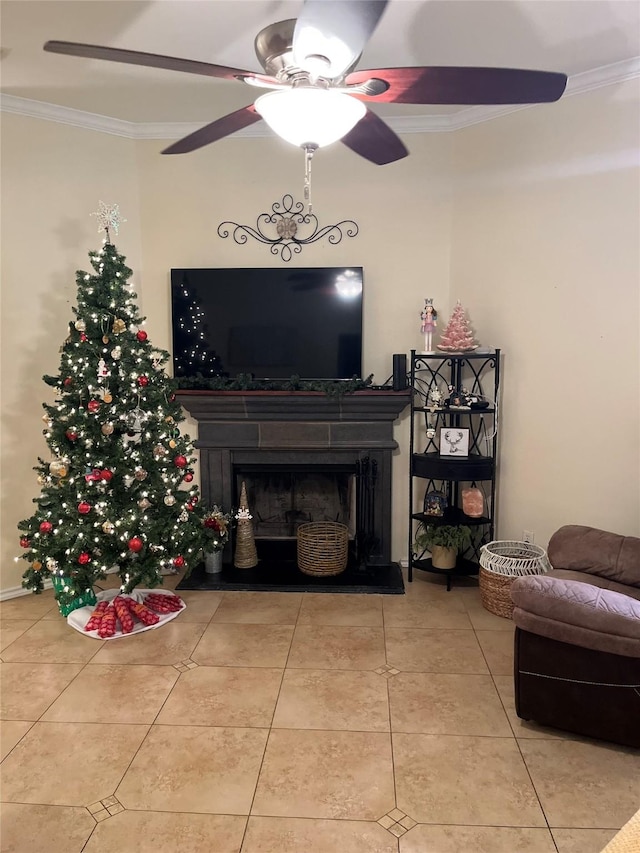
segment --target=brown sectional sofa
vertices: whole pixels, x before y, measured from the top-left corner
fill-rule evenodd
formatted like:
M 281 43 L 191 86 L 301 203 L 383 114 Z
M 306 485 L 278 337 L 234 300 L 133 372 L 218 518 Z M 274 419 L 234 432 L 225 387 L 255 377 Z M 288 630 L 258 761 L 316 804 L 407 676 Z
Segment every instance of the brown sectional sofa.
M 516 711 L 521 718 L 624 745 L 640 747 L 640 538 L 624 536 L 580 525 L 568 525 L 559 529 L 549 541 L 548 554 L 553 570 L 546 575 L 519 578 L 512 584 L 511 593 L 514 604 Z

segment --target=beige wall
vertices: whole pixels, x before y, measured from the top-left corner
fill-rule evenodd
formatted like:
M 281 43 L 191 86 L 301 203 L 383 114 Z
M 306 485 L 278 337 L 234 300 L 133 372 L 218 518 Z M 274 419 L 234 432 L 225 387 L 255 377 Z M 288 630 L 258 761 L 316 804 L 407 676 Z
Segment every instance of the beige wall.
M 89 267 L 87 252 L 100 245 L 94 220 L 89 218 L 99 199 L 118 204 L 127 220 L 115 241 L 131 266 L 150 337 L 158 346 L 170 347 L 169 271 L 172 266 L 272 266 L 281 264 L 265 246 L 252 242 L 243 247 L 217 237 L 217 226 L 224 218 L 251 223 L 286 192 L 302 198 L 303 154 L 287 145 L 264 139 L 232 139 L 185 157 L 161 157 L 162 142 L 134 142 L 31 119 L 3 115 L 3 296 L 2 335 L 3 469 L 2 590 L 19 585 L 23 564 L 12 561 L 18 551 L 16 522 L 32 513 L 31 499 L 39 492 L 32 469 L 38 455 L 50 455 L 42 436 L 41 403 L 50 392 L 40 377 L 58 370 L 58 354 L 75 301 L 75 269 Z M 450 193 L 450 139 L 444 135 L 412 136 L 407 140 L 413 157 L 382 169 L 367 163 L 340 146 L 317 153 L 313 168 L 313 202 L 321 226 L 351 217 L 359 224 L 360 235 L 333 247 L 326 240 L 306 247 L 291 263 L 298 266 L 355 264 L 365 266 L 365 316 L 364 371 L 382 383 L 391 375 L 392 354 L 420 346 L 419 313 L 425 295 L 433 295 L 439 304 L 446 303 L 449 277 Z M 406 552 L 407 452 L 398 451 L 395 469 L 394 550 L 400 558 Z M 407 448 L 406 414 L 397 427 L 398 441 Z M 195 436 L 195 424 L 187 422 L 187 430 Z
M 353 217 L 360 227 L 359 237 L 331 247 L 326 241 L 307 247 L 291 263 L 298 266 L 360 264 L 366 268 L 364 370 L 381 383 L 391 374 L 391 354 L 421 347 L 418 316 L 425 296 L 432 296 L 444 323 L 457 297 L 464 301 L 483 344 L 500 345 L 505 353 L 504 368 L 498 536 L 519 538 L 526 527 L 544 545 L 557 525 L 574 521 L 640 535 L 639 462 L 639 187 L 637 166 L 630 165 L 640 140 L 636 81 L 512 115 L 453 134 L 407 135 L 411 157 L 388 167 L 373 167 L 341 146 L 319 152 L 313 166 L 313 202 L 321 225 Z M 75 301 L 75 270 L 89 267 L 87 252 L 99 245 L 95 221 L 88 216 L 100 200 L 119 204 L 126 220 L 116 241 L 131 267 L 152 342 L 170 346 L 169 270 L 173 266 L 278 266 L 266 247 L 250 241 L 244 248 L 217 236 L 216 228 L 224 218 L 249 223 L 287 192 L 301 199 L 303 155 L 281 142 L 264 139 L 229 139 L 188 156 L 161 157 L 162 141 L 137 142 L 18 116 L 2 114 L 2 590 L 19 585 L 23 561 L 16 565 L 18 519 L 29 515 L 38 489 L 32 469 L 38 455 L 49 456 L 42 436 L 41 403 L 50 392 L 40 377 L 58 370 L 58 353 Z M 393 557 L 406 559 L 408 419 L 405 412 L 398 424 L 394 480 Z
M 299 266 L 363 265 L 365 278 L 364 313 L 364 376 L 373 373 L 375 382 L 382 383 L 392 374 L 392 354 L 421 347 L 419 312 L 428 294 L 442 305 L 448 297 L 451 219 L 450 194 L 450 137 L 431 134 L 406 137 L 412 156 L 388 167 L 375 167 L 339 145 L 316 153 L 313 164 L 312 199 L 320 226 L 354 218 L 360 228 L 358 237 L 331 246 L 326 240 L 307 246 L 289 263 Z M 185 157 L 158 157 L 159 142 L 138 143 L 145 292 L 144 311 L 149 319 L 148 326 L 158 344 L 170 346 L 169 272 L 172 266 L 277 266 L 283 263 L 271 255 L 268 247 L 251 240 L 243 247 L 217 236 L 218 223 L 228 219 L 255 226 L 256 218 L 287 192 L 302 200 L 303 153 L 279 141 L 263 139 L 229 139 Z M 405 411 L 395 431 L 400 447 L 394 460 L 393 553 L 397 559 L 406 558 L 408 495 L 408 419 Z M 196 435 L 196 424 L 187 422 L 187 432 Z
M 33 467 L 39 455 L 49 459 L 50 453 L 42 435 L 42 402 L 53 400 L 51 389 L 42 382 L 42 375 L 58 373 L 59 348 L 66 335 L 76 298 L 75 271 L 90 268 L 88 252 L 101 246 L 95 218 L 88 215 L 97 209 L 99 200 L 119 204 L 128 221 L 121 231 L 120 248 L 135 270 L 140 264 L 137 178 L 132 144 L 129 140 L 24 117 L 2 114 L 2 239 L 1 344 L 1 469 L 2 481 L 0 590 L 18 586 L 26 564 L 22 559 L 16 564 L 13 558 L 20 552 L 16 523 L 33 512 L 32 500 L 39 492 Z
M 640 535 L 640 312 L 640 186 L 638 162 L 640 143 L 639 89 L 637 80 L 572 97 L 553 105 L 517 112 L 499 120 L 467 129 L 453 135 L 455 182 L 451 294 L 467 307 L 482 342 L 505 349 L 501 421 L 498 538 L 521 538 L 524 529 L 534 531 L 536 541 L 545 546 L 552 531 L 564 523 L 581 523 L 629 534 Z

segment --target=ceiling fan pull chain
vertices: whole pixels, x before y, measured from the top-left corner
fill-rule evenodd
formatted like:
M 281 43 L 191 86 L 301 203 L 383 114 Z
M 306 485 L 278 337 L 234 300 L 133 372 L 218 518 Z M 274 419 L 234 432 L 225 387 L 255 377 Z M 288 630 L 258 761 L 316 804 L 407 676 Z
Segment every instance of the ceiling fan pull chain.
M 304 190 L 304 198 L 308 205 L 308 214 L 312 214 L 311 189 L 311 161 L 317 147 L 318 146 L 308 145 L 303 146 L 305 157 L 305 167 Z

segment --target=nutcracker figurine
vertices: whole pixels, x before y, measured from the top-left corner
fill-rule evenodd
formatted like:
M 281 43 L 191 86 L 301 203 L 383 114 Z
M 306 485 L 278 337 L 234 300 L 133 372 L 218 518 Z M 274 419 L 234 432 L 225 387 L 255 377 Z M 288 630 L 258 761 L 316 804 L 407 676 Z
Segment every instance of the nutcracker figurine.
M 424 307 L 421 313 L 421 331 L 424 336 L 424 349 L 423 354 L 434 354 L 432 341 L 434 332 L 437 325 L 437 312 L 433 305 L 433 300 L 426 297 Z

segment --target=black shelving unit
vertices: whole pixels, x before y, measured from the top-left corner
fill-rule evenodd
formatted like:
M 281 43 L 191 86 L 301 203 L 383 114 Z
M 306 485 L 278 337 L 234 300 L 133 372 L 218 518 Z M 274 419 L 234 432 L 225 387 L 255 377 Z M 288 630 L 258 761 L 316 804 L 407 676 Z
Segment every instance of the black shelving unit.
M 500 375 L 500 349 L 487 353 L 451 353 L 423 354 L 411 350 L 410 386 L 412 390 L 410 432 L 408 579 L 413 581 L 413 569 L 447 575 L 447 590 L 453 577 L 478 574 L 480 547 L 494 538 L 495 524 L 496 472 Z M 415 538 L 420 526 L 466 524 L 472 531 L 472 542 L 458 558 L 454 569 L 441 569 L 433 566 L 430 557 L 415 551 Z M 458 457 L 441 454 L 439 446 L 442 430 L 469 429 L 468 455 Z M 478 487 L 484 496 L 484 514 L 480 517 L 469 517 L 462 510 L 462 490 L 467 487 Z M 448 505 L 441 517 L 424 513 L 425 496 L 434 491 L 443 493 Z

